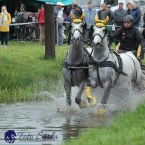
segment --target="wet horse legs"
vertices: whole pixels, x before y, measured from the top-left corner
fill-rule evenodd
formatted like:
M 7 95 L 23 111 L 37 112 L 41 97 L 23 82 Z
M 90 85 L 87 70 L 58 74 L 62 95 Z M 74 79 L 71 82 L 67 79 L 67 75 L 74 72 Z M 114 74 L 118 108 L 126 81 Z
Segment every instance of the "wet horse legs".
M 105 83 L 104 88 L 104 92 L 103 97 L 101 101 L 101 103 L 105 108 L 105 104 L 106 105 L 111 91 L 112 85 L 112 81 L 109 81 Z

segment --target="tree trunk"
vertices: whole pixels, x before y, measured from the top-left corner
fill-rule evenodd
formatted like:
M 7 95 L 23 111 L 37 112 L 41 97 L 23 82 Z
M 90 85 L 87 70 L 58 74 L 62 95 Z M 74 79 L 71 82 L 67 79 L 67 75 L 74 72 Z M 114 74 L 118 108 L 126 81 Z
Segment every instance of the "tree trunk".
M 50 4 L 45 4 L 44 6 L 45 20 L 44 18 L 45 22 L 45 52 L 44 59 L 53 58 L 55 58 L 55 32 L 54 28 L 55 30 L 54 15 L 54 6 Z

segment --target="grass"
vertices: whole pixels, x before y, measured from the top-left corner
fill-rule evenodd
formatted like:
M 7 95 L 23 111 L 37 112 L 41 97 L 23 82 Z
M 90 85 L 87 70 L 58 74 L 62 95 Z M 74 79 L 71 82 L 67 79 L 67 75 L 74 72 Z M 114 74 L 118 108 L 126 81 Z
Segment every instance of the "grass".
M 67 44 L 62 47 L 57 46 L 56 49 L 56 58 L 54 59 L 44 60 L 44 46 L 40 46 L 38 42 L 34 43 L 27 42 L 23 43 L 17 42 L 10 42 L 8 47 L 6 49 L 1 47 L 0 50 L 0 82 L 0 103 L 3 102 L 23 101 L 27 101 L 35 99 L 44 99 L 42 94 L 39 98 L 36 94 L 39 94 L 39 92 L 47 91 L 49 92 L 53 92 L 59 88 L 58 85 L 62 85 L 61 84 L 57 82 L 62 79 L 61 67 L 62 69 L 62 62 L 65 57 L 68 48 Z M 113 43 L 112 48 L 115 48 L 115 45 Z
M 123 113 L 119 113 L 117 118 L 115 118 L 113 122 L 109 126 L 102 128 L 96 127 L 92 129 L 91 129 L 87 132 L 82 133 L 77 139 L 72 139 L 65 143 L 65 145 L 144 145 L 145 143 L 145 104 L 140 104 L 134 112 L 131 112 L 127 111 L 124 115 Z
M 61 67 L 62 62 L 65 56 L 67 51 L 67 47 L 65 46 L 61 47 L 57 46 L 56 49 L 56 58 L 54 59 L 44 60 L 44 51 L 45 53 L 44 46 L 39 46 L 38 42 L 34 43 L 27 42 L 23 43 L 17 42 L 10 42 L 8 47 L 6 49 L 2 47 L 3 48 L 0 48 L 0 82 L 0 102 L 5 102 L 22 101 L 33 100 L 34 98 L 34 94 L 36 94 L 41 91 L 46 91 L 53 92 L 58 84 L 58 79 L 62 78 Z

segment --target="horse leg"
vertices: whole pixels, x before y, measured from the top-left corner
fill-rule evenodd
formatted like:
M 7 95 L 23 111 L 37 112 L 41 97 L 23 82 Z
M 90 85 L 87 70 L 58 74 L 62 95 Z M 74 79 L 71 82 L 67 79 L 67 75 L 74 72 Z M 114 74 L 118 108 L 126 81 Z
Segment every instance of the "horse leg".
M 83 92 L 85 88 L 85 83 L 83 81 L 79 86 L 79 90 L 76 96 L 75 101 L 79 106 L 81 108 L 82 108 L 86 107 L 86 103 L 83 101 L 81 101 L 81 97 Z
M 106 82 L 104 86 L 104 90 L 103 97 L 101 101 L 101 106 L 102 106 L 99 110 L 99 114 L 104 114 L 105 113 L 105 109 L 108 99 L 110 95 L 112 85 L 112 81 L 107 81 L 109 82 Z
M 71 106 L 71 85 L 65 82 L 64 84 L 65 92 L 66 90 L 66 94 L 67 98 L 66 96 L 66 102 L 68 106 Z
M 89 78 L 87 81 L 85 91 L 86 89 L 86 96 L 88 100 L 88 101 L 92 107 L 93 106 L 96 105 L 97 100 L 96 99 L 91 93 L 91 86 L 95 88 L 97 86 L 96 82 L 92 80 L 92 82 Z

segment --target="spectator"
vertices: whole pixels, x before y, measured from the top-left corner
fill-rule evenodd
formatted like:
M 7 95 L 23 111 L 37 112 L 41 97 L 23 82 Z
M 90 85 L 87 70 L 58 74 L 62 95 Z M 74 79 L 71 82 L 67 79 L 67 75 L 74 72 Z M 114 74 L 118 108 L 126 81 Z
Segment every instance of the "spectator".
M 41 45 L 45 45 L 45 30 L 44 17 L 44 8 L 42 7 L 39 12 L 38 15 L 38 21 L 40 32 L 40 43 Z
M 3 48 L 4 44 L 4 40 L 5 42 L 5 46 L 6 48 L 8 44 L 9 32 L 9 26 L 0 26 L 1 38 L 1 45 Z M 11 16 L 7 11 L 6 6 L 2 6 L 1 8 L 2 12 L 0 14 L 0 24 L 10 24 L 11 22 Z
M 131 3 L 128 3 L 127 6 L 127 15 L 130 15 L 131 9 L 132 11 L 132 7 Z
M 141 12 L 140 8 L 135 4 L 137 3 L 132 3 L 132 10 L 130 14 L 131 14 L 134 20 L 133 24 L 135 25 L 133 26 L 139 27 L 139 22 L 141 18 Z
M 101 3 L 100 10 L 98 12 L 98 16 L 99 20 L 103 20 L 106 19 L 106 18 L 108 14 L 108 13 L 106 9 L 106 4 L 104 2 L 102 5 Z
M 65 5 L 61 2 L 57 2 L 57 4 L 54 8 L 54 18 L 55 20 L 58 24 L 58 37 L 57 39 L 57 35 L 56 32 L 57 34 L 56 30 L 56 26 L 57 26 L 55 22 L 55 40 L 57 41 L 58 38 L 58 43 L 59 46 L 61 46 L 63 45 L 63 39 L 62 35 L 63 31 L 63 22 L 62 22 L 64 18 L 63 17 L 63 11 L 62 6 L 63 6 Z
M 82 9 L 78 6 L 76 1 L 74 1 L 71 6 L 68 7 L 66 11 L 66 14 L 69 18 L 71 10 L 75 8 L 77 8 L 75 14 L 75 16 L 80 17 L 81 17 L 82 13 Z
M 81 17 L 82 13 L 82 9 L 78 6 L 76 1 L 75 1 L 71 4 L 73 5 L 69 7 L 66 12 L 67 17 L 67 21 L 70 22 L 71 22 L 71 20 L 70 13 L 74 13 L 75 17 Z M 70 31 L 71 30 L 67 30 L 69 31 L 68 38 L 68 45 L 70 45 L 71 36 Z
M 107 5 L 107 9 L 109 20 L 108 25 L 113 25 L 115 22 L 115 16 L 113 11 L 111 11 L 111 5 Z
M 123 19 L 126 14 L 127 16 L 127 11 L 123 9 L 123 3 L 120 2 L 119 4 L 119 8 L 114 11 L 115 19 L 115 25 L 118 26 L 123 26 L 124 24 L 124 23 Z
M 97 14 L 96 10 L 92 8 L 92 3 L 90 0 L 87 5 L 87 9 L 85 11 L 84 10 L 85 16 L 84 20 L 87 25 L 87 27 L 85 31 L 84 37 L 84 41 L 87 41 L 89 38 L 90 29 L 91 25 L 95 24 L 95 15 Z

